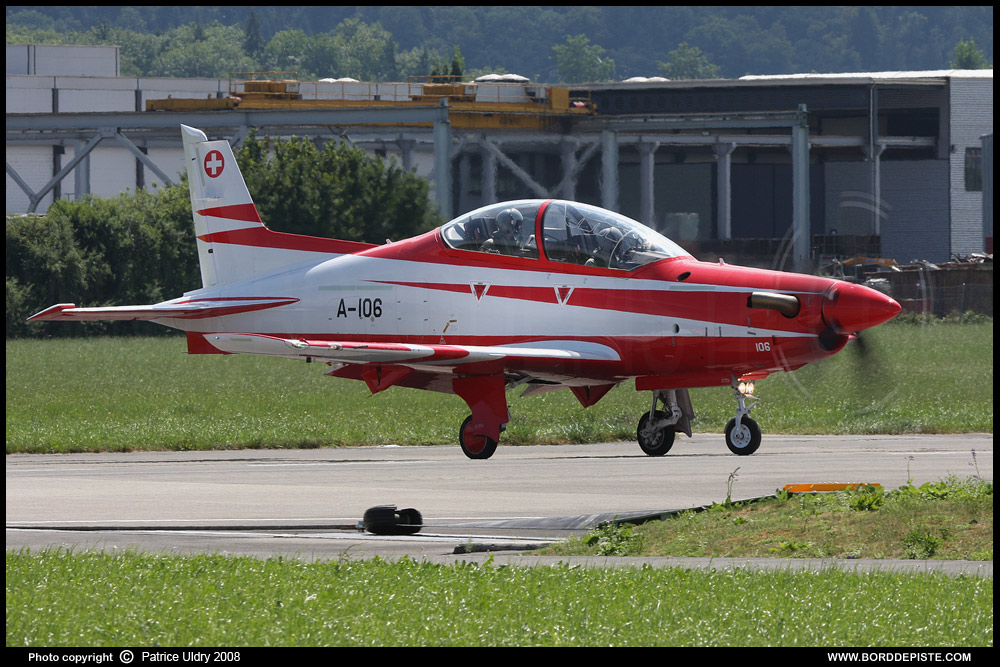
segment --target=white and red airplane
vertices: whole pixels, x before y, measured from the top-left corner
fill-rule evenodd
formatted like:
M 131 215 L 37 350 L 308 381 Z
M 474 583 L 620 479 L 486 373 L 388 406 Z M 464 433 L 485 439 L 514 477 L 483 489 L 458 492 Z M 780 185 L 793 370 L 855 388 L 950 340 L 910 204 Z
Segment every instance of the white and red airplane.
M 658 233 L 622 215 L 589 205 L 557 200 L 521 200 L 481 207 L 419 237 L 378 245 L 273 232 L 262 223 L 227 141 L 209 141 L 202 131 L 182 126 L 203 288 L 155 305 L 84 308 L 59 303 L 33 316 L 30 321 L 149 320 L 187 332 L 189 353 L 250 353 L 328 363 L 330 376 L 363 380 L 374 394 L 396 385 L 459 395 L 472 412 L 458 431 L 462 449 L 470 459 L 490 458 L 509 419 L 506 391 L 523 384 L 528 395 L 568 387 L 584 407 L 592 406 L 621 381 L 633 380 L 638 391 L 652 391 L 652 406 L 639 420 L 637 435 L 641 449 L 651 457 L 666 454 L 679 430 L 691 436 L 689 387 L 731 386 L 738 409 L 726 428 L 726 444 L 737 454 L 752 454 L 759 446 L 762 432 L 748 415 L 755 402 L 751 383 L 777 371 L 790 371 L 837 353 L 857 332 L 890 320 L 901 308 L 893 299 L 863 286 L 821 277 L 701 262 Z

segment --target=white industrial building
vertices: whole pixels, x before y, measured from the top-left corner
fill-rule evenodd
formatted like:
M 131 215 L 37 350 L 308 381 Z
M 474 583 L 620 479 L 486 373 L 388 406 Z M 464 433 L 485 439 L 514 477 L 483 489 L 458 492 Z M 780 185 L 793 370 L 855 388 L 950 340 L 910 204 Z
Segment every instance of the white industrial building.
M 391 156 L 435 182 L 443 212 L 457 214 L 494 200 L 522 196 L 567 197 L 615 208 L 682 240 L 705 244 L 752 239 L 806 238 L 800 252 L 809 252 L 808 240 L 844 236 L 877 238 L 880 254 L 905 262 L 918 258 L 944 262 L 951 256 L 983 251 L 982 141 L 992 133 L 993 71 L 948 71 L 752 77 L 737 80 L 624 82 L 587 87 L 597 114 L 561 125 L 557 130 L 466 132 L 435 120 L 433 129 L 413 131 L 400 114 L 398 129 L 359 130 L 356 117 L 345 115 L 343 121 L 294 120 L 296 113 L 266 112 L 271 133 L 287 121 L 287 135 L 308 122 L 318 137 L 344 136 L 377 153 Z M 74 198 L 89 193 L 107 197 L 176 180 L 183 160 L 179 134 L 165 125 L 232 117 L 233 121 L 205 131 L 239 141 L 256 118 L 235 110 L 193 113 L 145 111 L 147 101 L 167 98 L 222 99 L 230 95 L 230 80 L 121 77 L 117 47 L 8 45 L 6 81 L 7 143 L 6 212 L 44 212 L 55 198 Z M 413 92 L 406 84 L 358 84 L 302 82 L 304 98 L 407 100 Z M 518 94 L 535 95 L 529 84 Z

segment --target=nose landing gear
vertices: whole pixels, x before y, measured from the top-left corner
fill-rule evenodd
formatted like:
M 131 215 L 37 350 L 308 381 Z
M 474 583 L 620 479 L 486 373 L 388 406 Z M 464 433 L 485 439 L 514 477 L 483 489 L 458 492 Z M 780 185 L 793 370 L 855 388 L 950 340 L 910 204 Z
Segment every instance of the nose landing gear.
M 650 456 L 663 456 L 671 449 L 678 431 L 685 433 L 691 438 L 691 421 L 694 415 L 687 388 L 670 390 L 654 390 L 652 404 L 649 412 L 643 414 L 638 423 L 637 440 L 642 451 Z M 749 417 L 750 412 L 760 399 L 753 395 L 754 387 L 753 382 L 741 382 L 734 378 L 732 385 L 737 404 L 736 416 L 727 423 L 725 430 L 726 445 L 732 453 L 743 456 L 755 453 L 761 444 L 761 430 L 757 423 Z M 661 402 L 664 409 L 658 409 Z
M 726 443 L 730 451 L 738 455 L 750 455 L 757 451 L 761 442 L 761 431 L 757 423 L 749 417 L 749 413 L 760 399 L 752 395 L 754 387 L 752 382 L 738 382 L 734 378 L 733 385 L 734 394 L 737 402 L 737 416 L 728 422 L 725 431 Z

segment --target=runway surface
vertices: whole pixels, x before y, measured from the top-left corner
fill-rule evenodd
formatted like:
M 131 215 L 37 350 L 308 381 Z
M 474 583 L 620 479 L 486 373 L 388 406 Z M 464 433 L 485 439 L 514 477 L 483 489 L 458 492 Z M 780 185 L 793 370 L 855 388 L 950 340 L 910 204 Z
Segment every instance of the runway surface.
M 500 448 L 491 460 L 475 461 L 465 458 L 458 447 L 405 447 L 58 455 L 10 455 L 6 457 L 6 548 L 136 549 L 161 553 L 216 553 L 295 556 L 310 559 L 404 555 L 443 562 L 494 557 L 494 562 L 529 559 L 517 551 L 582 532 L 601 520 L 628 514 L 655 514 L 724 501 L 731 474 L 733 500 L 765 496 L 789 483 L 866 482 L 896 488 L 911 479 L 917 484 L 951 475 L 993 477 L 993 434 L 921 436 L 766 436 L 760 450 L 750 457 L 730 455 L 719 434 L 680 438 L 666 457 L 647 458 L 634 443 Z M 419 509 L 425 525 L 415 536 L 380 537 L 357 531 L 365 510 L 378 504 Z M 714 560 L 711 565 L 775 567 L 776 559 L 755 565 L 750 559 Z M 656 559 L 661 563 L 700 566 L 692 559 Z M 954 566 L 982 574 L 987 566 L 981 563 Z M 859 560 L 850 567 L 897 567 Z M 612 559 L 616 565 L 650 561 L 642 559 Z M 800 559 L 787 567 L 811 566 Z M 917 568 L 944 567 L 927 562 Z

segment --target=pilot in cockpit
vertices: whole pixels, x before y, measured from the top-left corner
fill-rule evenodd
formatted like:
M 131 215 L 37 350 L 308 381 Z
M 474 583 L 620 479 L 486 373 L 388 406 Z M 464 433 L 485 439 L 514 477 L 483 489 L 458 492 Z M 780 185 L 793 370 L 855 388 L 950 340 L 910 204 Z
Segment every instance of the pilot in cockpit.
M 593 252 L 590 259 L 587 260 L 586 265 L 591 266 L 609 267 L 613 251 L 617 247 L 623 236 L 621 231 L 615 227 L 608 225 L 596 232 L 593 237 L 595 241 L 596 247 Z
M 509 208 L 500 212 L 496 218 L 496 229 L 490 238 L 485 241 L 481 247 L 482 251 L 513 255 L 519 254 L 522 249 L 522 245 L 520 241 L 520 235 L 523 218 L 522 214 L 515 208 Z

